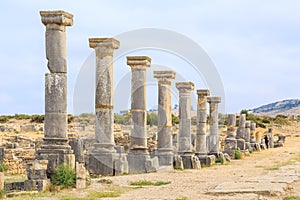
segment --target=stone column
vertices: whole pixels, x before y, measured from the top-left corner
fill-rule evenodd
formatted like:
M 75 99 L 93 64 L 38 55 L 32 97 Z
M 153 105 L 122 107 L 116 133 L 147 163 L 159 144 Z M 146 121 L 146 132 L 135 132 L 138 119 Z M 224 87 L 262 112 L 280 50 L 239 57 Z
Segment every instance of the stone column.
M 274 140 L 272 130 L 272 128 L 269 128 L 268 130 L 269 144 L 269 148 L 274 148 Z
M 215 155 L 219 153 L 219 144 L 220 136 L 218 130 L 218 103 L 222 102 L 221 101 L 221 97 L 208 97 L 207 99 L 209 104 L 210 112 L 209 118 L 210 120 L 210 126 L 208 140 L 208 150 L 209 154 L 213 154 Z
M 179 154 L 189 154 L 192 152 L 191 135 L 191 91 L 194 90 L 194 83 L 190 82 L 176 82 L 176 87 L 179 91 L 179 123 L 178 144 L 179 142 L 178 150 Z
M 236 128 L 236 115 L 234 114 L 229 114 L 228 116 L 227 131 L 227 135 L 225 141 L 224 152 L 228 154 L 231 158 L 234 158 L 234 152 L 237 148 L 237 141 L 235 137 L 236 137 L 236 132 L 235 134 Z
M 115 152 L 114 146 L 115 146 L 113 130 L 114 126 L 114 114 L 113 110 L 114 96 L 113 92 L 114 84 L 113 56 L 114 50 L 119 48 L 120 42 L 113 38 L 89 38 L 89 47 L 95 49 L 96 59 L 96 80 L 95 103 L 96 116 L 95 133 L 96 142 L 95 147 L 95 151 L 104 151 Z
M 250 142 L 250 138 L 251 130 L 250 132 L 251 121 L 246 121 L 245 126 L 245 139 L 244 137 L 245 141 L 245 148 L 251 150 L 252 150 L 251 147 Z
M 114 96 L 114 83 L 113 56 L 114 50 L 119 48 L 120 42 L 113 38 L 89 38 L 89 47 L 95 49 L 96 61 L 96 80 L 95 103 L 96 118 L 95 123 L 95 134 L 96 142 L 90 156 L 89 157 L 89 161 L 87 165 L 89 172 L 95 174 L 110 175 L 114 175 L 115 171 L 115 163 L 119 156 L 115 150 L 114 133 L 114 114 L 113 110 Z
M 171 80 L 175 78 L 176 73 L 173 71 L 154 71 L 154 78 L 158 78 L 158 132 L 157 137 L 158 135 L 158 140 L 157 147 L 158 151 L 157 153 L 160 166 L 173 166 L 173 161 L 172 130 L 172 126 L 171 105 L 172 107 L 171 98 Z
M 256 128 L 256 123 L 253 123 L 252 121 L 250 128 L 251 133 L 250 136 L 250 142 L 252 143 L 256 143 L 256 136 L 255 132 Z
M 245 131 L 246 115 L 244 114 L 240 114 L 239 121 L 239 125 L 237 131 L 236 137 L 237 141 L 237 145 L 240 150 L 245 150 L 246 146 L 245 148 Z
M 208 97 L 210 95 L 210 91 L 207 89 L 199 89 L 201 90 L 197 90 L 198 99 L 197 106 L 197 125 L 196 144 L 196 154 L 199 155 L 207 155 L 207 144 L 206 139 L 207 125 L 206 127 L 207 121 L 207 95 Z
M 144 56 L 127 56 L 127 63 L 131 68 L 132 73 L 131 82 L 131 112 L 132 122 L 130 138 L 130 150 L 128 156 L 129 172 L 136 173 L 141 173 L 151 171 L 146 166 L 152 165 L 149 154 L 147 146 L 146 117 L 147 119 L 146 104 L 146 68 L 151 66 L 151 58 Z
M 46 55 L 48 62 L 48 68 L 50 72 L 46 74 L 45 87 L 45 127 L 44 142 L 41 148 L 38 152 L 38 159 L 43 160 L 45 159 L 49 161 L 47 171 L 49 177 L 59 165 L 68 164 L 74 167 L 75 165 L 75 158 L 71 149 L 68 143 L 67 132 L 67 68 L 66 45 L 66 26 L 72 26 L 73 22 L 73 15 L 63 11 L 41 11 L 40 13 L 42 22 L 46 27 Z
M 179 122 L 178 143 L 178 154 L 181 156 L 184 167 L 185 168 L 189 169 L 193 168 L 192 160 L 193 156 L 192 152 L 191 133 L 191 91 L 194 90 L 194 83 L 190 82 L 176 82 L 176 87 L 179 91 Z

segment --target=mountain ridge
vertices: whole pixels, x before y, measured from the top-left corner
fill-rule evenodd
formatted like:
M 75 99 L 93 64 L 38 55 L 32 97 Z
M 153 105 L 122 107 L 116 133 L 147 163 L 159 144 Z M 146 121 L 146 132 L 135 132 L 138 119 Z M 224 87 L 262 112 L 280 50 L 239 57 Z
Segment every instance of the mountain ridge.
M 254 114 L 258 115 L 262 115 L 274 117 L 277 115 L 283 115 L 287 116 L 296 115 L 300 115 L 300 99 L 284 99 L 286 100 L 277 101 L 272 103 L 266 104 L 256 108 L 251 109 L 247 110 L 251 112 Z

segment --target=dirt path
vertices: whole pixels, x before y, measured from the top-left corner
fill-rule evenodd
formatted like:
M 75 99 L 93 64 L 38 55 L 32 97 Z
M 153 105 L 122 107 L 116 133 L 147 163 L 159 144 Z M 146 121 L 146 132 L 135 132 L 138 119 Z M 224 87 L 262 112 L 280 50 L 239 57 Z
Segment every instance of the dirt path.
M 256 199 L 259 197 L 261 199 L 283 199 L 283 196 L 291 195 L 291 194 L 300 196 L 300 183 L 296 182 L 287 185 L 288 190 L 281 195 L 276 193 L 271 195 L 245 194 L 225 194 L 219 195 L 221 198 L 214 194 L 208 194 L 207 192 L 220 184 L 227 182 L 238 184 L 241 182 L 246 182 L 250 179 L 256 177 L 266 178 L 271 177 L 273 173 L 277 172 L 280 166 L 292 165 L 296 158 L 300 158 L 300 137 L 289 137 L 286 142 L 284 148 L 277 148 L 251 154 L 251 156 L 241 160 L 233 160 L 230 164 L 211 167 L 198 170 L 188 170 L 180 171 L 176 170 L 172 172 L 162 172 L 147 174 L 143 174 L 113 177 L 109 177 L 115 185 L 128 186 L 130 182 L 138 181 L 144 179 L 154 181 L 170 181 L 172 184 L 161 186 L 149 186 L 133 190 L 130 191 L 117 198 L 106 198 L 110 199 L 173 199 L 186 197 L 186 199 Z M 276 184 L 272 183 L 266 182 L 266 184 Z

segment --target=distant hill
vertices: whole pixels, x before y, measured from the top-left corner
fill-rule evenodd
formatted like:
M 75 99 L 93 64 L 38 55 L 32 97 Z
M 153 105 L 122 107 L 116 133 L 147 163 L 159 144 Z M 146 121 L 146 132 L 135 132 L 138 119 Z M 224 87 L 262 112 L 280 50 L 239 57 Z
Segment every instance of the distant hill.
M 279 101 L 276 102 L 261 106 L 257 108 L 252 109 L 248 110 L 251 111 L 255 114 L 258 115 L 262 115 L 274 117 L 277 115 L 283 115 L 287 116 L 294 115 L 300 115 L 300 99 L 291 99 L 287 100 Z

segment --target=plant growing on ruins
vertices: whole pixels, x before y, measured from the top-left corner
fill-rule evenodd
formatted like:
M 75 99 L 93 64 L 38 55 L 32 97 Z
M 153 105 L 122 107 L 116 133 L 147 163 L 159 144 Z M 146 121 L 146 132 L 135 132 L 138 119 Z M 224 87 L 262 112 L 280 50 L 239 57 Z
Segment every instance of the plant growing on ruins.
M 8 170 L 8 166 L 4 163 L 3 162 L 2 160 L 0 163 L 0 172 L 4 172 Z
M 242 159 L 242 153 L 238 150 L 236 149 L 234 152 L 234 158 L 237 159 Z
M 53 185 L 57 185 L 65 187 L 74 187 L 76 184 L 76 174 L 74 169 L 72 169 L 72 167 L 68 165 L 60 165 L 55 171 L 51 178 L 51 182 Z

